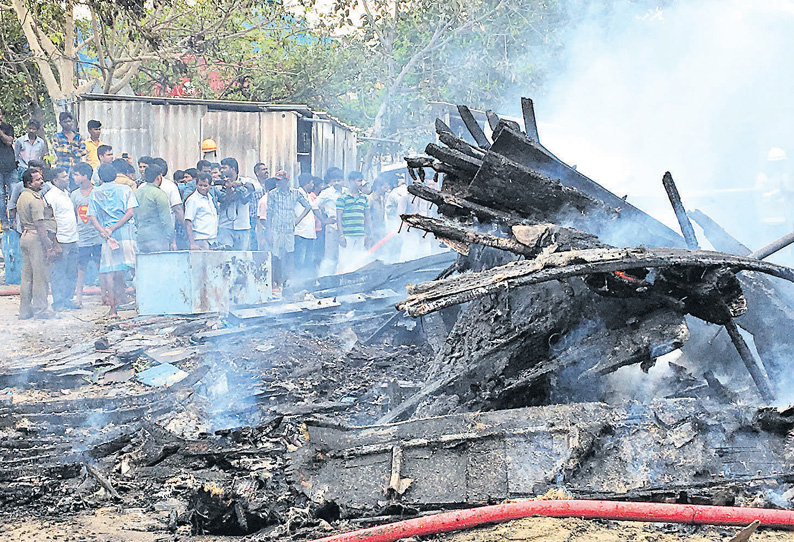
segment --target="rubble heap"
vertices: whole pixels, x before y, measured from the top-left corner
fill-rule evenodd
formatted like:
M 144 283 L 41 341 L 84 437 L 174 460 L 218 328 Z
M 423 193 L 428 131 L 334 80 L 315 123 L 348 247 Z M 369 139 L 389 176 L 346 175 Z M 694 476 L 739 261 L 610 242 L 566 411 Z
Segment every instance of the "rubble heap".
M 407 516 L 544 494 L 603 499 L 789 507 L 794 499 L 794 409 L 769 406 L 782 392 L 794 345 L 786 331 L 794 324 L 794 270 L 763 261 L 701 212 L 691 212 L 718 252 L 700 250 L 671 175 L 663 180 L 685 235 L 681 236 L 557 159 L 539 143 L 531 100 L 522 100 L 525 128 L 488 112 L 492 136 L 488 138 L 465 106 L 458 107 L 467 135 L 437 121 L 438 144 L 427 145 L 427 156 L 409 158 L 411 193 L 437 205 L 440 217 L 404 216 L 405 225 L 427 231 L 455 250 L 391 266 L 377 262 L 354 273 L 321 278 L 294 286 L 281 301 L 191 317 L 132 318 L 105 326 L 93 342 L 62 346 L 4 366 L 0 377 L 0 498 L 4 519 L 42 515 L 64 519 L 111 503 L 148 517 L 137 529 L 179 534 L 252 535 L 251 540 L 300 540 Z M 429 170 L 443 181 L 441 190 L 423 182 Z
M 773 330 L 791 322 L 791 311 L 778 301 L 791 293 L 791 286 L 771 278 L 794 279 L 792 269 L 762 261 L 747 252 L 736 254 L 700 250 L 670 173 L 662 179 L 686 236 L 679 235 L 563 163 L 538 142 L 531 99 L 523 99 L 525 131 L 489 112 L 493 139 L 488 139 L 465 105 L 457 108 L 476 145 L 469 143 L 437 119 L 437 136 L 444 145 L 428 144 L 425 157 L 406 158 L 416 182 L 408 191 L 437 205 L 444 220 L 405 214 L 404 223 L 431 233 L 460 253 L 455 272 L 438 280 L 408 286 L 409 297 L 396 306 L 416 318 L 462 305 L 446 343 L 430 368 L 428 382 L 420 394 L 379 421 L 386 423 L 410 416 L 566 402 L 573 400 L 607 400 L 593 380 L 635 363 L 647 371 L 660 356 L 684 348 L 692 334 L 723 326 L 737 350 L 731 358 L 741 360 L 763 402 L 775 399 L 774 385 L 788 360 L 789 343 Z M 726 395 L 709 362 L 725 359 L 713 349 L 684 349 L 709 377 L 701 382 L 717 394 Z M 764 365 L 755 360 L 737 326 L 752 332 Z M 441 191 L 422 184 L 428 167 L 443 177 Z M 772 327 L 770 314 L 783 317 Z

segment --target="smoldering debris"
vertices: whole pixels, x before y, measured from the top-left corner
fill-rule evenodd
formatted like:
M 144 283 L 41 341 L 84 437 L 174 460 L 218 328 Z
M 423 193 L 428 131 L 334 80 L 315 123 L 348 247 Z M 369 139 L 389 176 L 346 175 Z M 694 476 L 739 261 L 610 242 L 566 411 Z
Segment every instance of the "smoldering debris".
M 440 216 L 404 216 L 405 226 L 426 231 L 454 250 L 392 265 L 377 262 L 355 272 L 294 284 L 280 301 L 231 309 L 229 313 L 131 319 L 107 326 L 96 340 L 24 360 L 6 368 L 0 380 L 11 400 L 0 405 L 0 502 L 5 516 L 35 515 L 65 517 L 112 503 L 147 513 L 153 530 L 176 534 L 254 535 L 261 540 L 307 539 L 359 523 L 553 493 L 580 498 L 791 507 L 794 415 L 783 403 L 792 345 L 777 329 L 792 321 L 792 270 L 754 258 L 715 223 L 704 229 L 718 252 L 703 250 L 560 161 L 540 143 L 531 99 L 522 102 L 526 127 L 489 113 L 490 132 L 474 126 L 471 112 L 462 106 L 456 130 L 438 121 L 439 145 L 428 146 L 428 156 L 409 158 L 412 194 L 436 204 Z M 169 364 L 181 379 L 152 386 L 140 382 L 139 374 Z M 440 176 L 441 189 L 423 183 L 431 174 Z M 688 220 L 679 197 L 679 219 Z
M 396 306 L 415 317 L 463 305 L 443 350 L 434 358 L 427 383 L 421 392 L 379 421 L 386 423 L 416 414 L 442 414 L 452 398 L 456 411 L 528 406 L 568 400 L 608 400 L 602 376 L 635 364 L 647 371 L 660 356 L 683 348 L 703 388 L 723 386 L 718 378 L 703 379 L 710 370 L 735 377 L 727 392 L 753 403 L 771 402 L 786 389 L 778 384 L 791 359 L 780 355 L 791 340 L 773 335 L 773 330 L 787 323 L 787 313 L 768 309 L 779 299 L 787 299 L 794 273 L 789 268 L 762 261 L 751 254 L 740 255 L 700 250 L 671 174 L 662 177 L 686 237 L 679 235 L 556 158 L 539 142 L 532 100 L 523 99 L 526 132 L 491 113 L 492 137 L 484 139 L 464 105 L 458 107 L 465 130 L 457 133 L 440 120 L 435 125 L 443 146 L 429 144 L 426 156 L 406 159 L 420 182 L 429 167 L 443 181 L 440 191 L 417 182 L 408 191 L 437 204 L 443 220 L 406 214 L 405 223 L 431 233 L 460 253 L 458 268 L 468 271 L 408 287 L 409 296 Z M 726 358 L 744 364 L 743 376 L 725 365 L 726 353 L 695 337 L 699 349 L 685 347 L 693 333 L 713 333 L 719 325 L 736 348 Z M 756 353 L 749 347 L 739 326 L 753 333 Z M 688 315 L 710 325 L 692 328 L 685 322 Z M 560 394 L 561 377 L 570 391 Z M 746 390 L 748 375 L 754 390 Z

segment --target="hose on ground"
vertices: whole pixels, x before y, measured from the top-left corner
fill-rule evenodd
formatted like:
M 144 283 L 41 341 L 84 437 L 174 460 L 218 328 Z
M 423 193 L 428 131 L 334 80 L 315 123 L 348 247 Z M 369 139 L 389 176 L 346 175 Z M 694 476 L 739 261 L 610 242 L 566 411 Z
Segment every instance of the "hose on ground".
M 538 501 L 523 501 L 436 514 L 317 539 L 313 542 L 392 542 L 408 537 L 436 534 L 535 516 L 564 518 L 573 517 L 588 519 L 596 519 L 731 526 L 744 526 L 756 520 L 760 520 L 760 526 L 784 529 L 794 529 L 794 511 L 753 508 L 630 502 L 575 500 L 542 500 Z

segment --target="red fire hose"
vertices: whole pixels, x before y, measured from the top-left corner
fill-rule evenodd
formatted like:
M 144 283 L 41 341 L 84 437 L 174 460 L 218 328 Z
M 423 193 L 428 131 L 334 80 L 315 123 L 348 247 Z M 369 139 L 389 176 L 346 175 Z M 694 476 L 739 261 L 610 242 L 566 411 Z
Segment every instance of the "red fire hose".
M 313 542 L 393 542 L 405 537 L 429 535 L 535 516 L 556 517 L 560 518 L 571 517 L 594 519 L 735 526 L 745 526 L 758 519 L 761 526 L 788 529 L 794 528 L 794 511 L 750 508 L 629 502 L 574 500 L 541 500 L 516 502 L 437 514 L 317 539 Z
M 385 236 L 373 245 L 368 251 L 370 253 L 374 253 L 379 249 L 399 232 L 395 231 L 392 231 Z

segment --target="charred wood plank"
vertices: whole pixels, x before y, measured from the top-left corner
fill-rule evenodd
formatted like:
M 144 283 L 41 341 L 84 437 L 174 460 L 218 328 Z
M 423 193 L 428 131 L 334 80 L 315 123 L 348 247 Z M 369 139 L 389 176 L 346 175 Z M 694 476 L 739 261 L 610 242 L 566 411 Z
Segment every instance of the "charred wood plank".
M 444 220 L 414 214 L 412 215 L 401 215 L 403 222 L 409 226 L 418 228 L 432 233 L 438 237 L 460 242 L 468 245 L 475 244 L 492 247 L 530 257 L 535 257 L 540 249 L 525 245 L 515 240 L 490 234 L 476 232 L 452 225 Z
M 445 134 L 449 134 L 454 135 L 452 129 L 445 123 L 440 119 L 437 118 L 434 124 L 435 130 L 438 135 Z
M 757 271 L 794 282 L 794 270 L 783 266 L 727 254 L 705 251 L 692 251 L 676 249 L 639 248 L 593 249 L 544 255 L 534 260 L 514 262 L 478 273 L 473 273 L 433 282 L 409 286 L 409 297 L 396 305 L 399 310 L 405 310 L 412 316 L 420 316 L 453 305 L 460 304 L 497 291 L 571 277 L 643 268 L 696 267 L 706 268 L 724 266 L 736 271 L 746 270 Z
M 475 244 L 495 248 L 531 258 L 535 257 L 546 247 L 554 245 L 565 250 L 593 248 L 604 246 L 594 236 L 578 230 L 561 227 L 553 224 L 523 225 L 518 225 L 511 227 L 515 239 L 474 231 L 451 224 L 441 219 L 426 217 L 422 215 L 401 215 L 402 220 L 409 226 L 418 228 L 432 233 L 440 238 L 448 239 L 469 245 Z
M 615 244 L 641 243 L 656 246 L 685 247 L 684 239 L 671 229 L 579 172 L 567 165 L 541 145 L 518 131 L 505 127 L 495 138 L 491 151 L 544 175 L 556 179 L 566 187 L 575 188 L 592 198 L 599 201 L 612 208 L 619 210 L 618 219 L 621 223 L 629 219 L 632 223 L 631 239 L 608 239 L 602 236 L 606 241 Z M 619 232 L 614 234 L 619 237 Z
M 486 116 L 493 133 L 495 133 L 503 126 L 508 126 L 517 131 L 521 131 L 520 124 L 514 121 L 509 120 L 500 118 L 497 114 L 490 110 L 486 111 Z
M 706 237 L 716 250 L 723 252 L 735 254 L 742 256 L 748 256 L 752 251 L 747 247 L 733 237 L 716 222 L 707 215 L 698 209 L 686 212 L 703 230 Z
M 408 192 L 418 197 L 435 204 L 447 214 L 459 216 L 476 216 L 480 222 L 492 222 L 510 226 L 522 222 L 525 218 L 515 213 L 506 212 L 484 206 L 455 195 L 436 190 L 420 183 L 415 183 L 408 186 Z
M 693 249 L 698 249 L 700 248 L 693 228 L 682 202 L 680 195 L 670 172 L 669 171 L 664 174 L 662 182 L 672 206 L 688 248 Z
M 492 131 L 496 128 L 500 120 L 499 116 L 491 110 L 486 110 L 486 117 L 490 127 Z
M 457 150 L 441 147 L 435 144 L 431 143 L 426 146 L 425 152 L 444 163 L 469 174 L 472 178 L 482 165 L 482 160 L 475 158 Z
M 471 145 L 465 141 L 459 138 L 450 132 L 440 132 L 438 135 L 440 141 L 452 149 L 459 151 L 473 158 L 481 159 L 484 157 L 485 153 L 480 149 Z
M 606 375 L 625 366 L 639 363 L 646 367 L 653 364 L 656 358 L 683 346 L 689 336 L 688 328 L 680 315 L 665 309 L 660 309 L 644 317 L 637 325 L 630 329 L 611 330 L 606 327 L 602 327 L 585 336 L 580 337 L 567 348 L 552 357 L 524 370 L 496 392 L 488 399 L 492 404 L 507 408 L 525 401 L 525 395 L 530 392 L 540 379 L 586 361 L 599 360 L 594 366 L 585 369 L 579 377 L 580 382 L 595 375 Z
M 486 149 L 490 148 L 491 145 L 482 129 L 467 106 L 463 105 L 458 105 L 457 108 L 461 118 L 468 130 L 479 147 Z
M 719 322 L 724 324 L 730 338 L 762 397 L 766 401 L 774 401 L 774 396 L 766 374 L 762 372 L 745 341 L 741 335 L 737 326 L 733 319 L 729 318 L 724 322 Z M 663 184 L 672 205 L 688 247 L 692 249 L 699 248 L 694 231 L 685 210 L 673 179 L 670 172 L 666 172 L 663 178 Z M 758 253 L 752 253 L 747 258 L 758 257 Z
M 521 105 L 525 128 L 526 136 L 539 143 L 539 135 L 535 116 L 533 100 L 529 98 L 521 97 Z
M 794 243 L 794 232 L 791 232 L 761 248 L 755 251 L 748 256 L 751 258 L 764 259 Z
M 488 152 L 480 168 L 470 186 L 468 199 L 480 204 L 499 209 L 508 209 L 541 222 L 558 222 L 559 215 L 564 214 L 576 219 L 586 213 L 593 214 L 600 213 L 604 215 L 604 223 L 612 210 L 578 190 L 563 186 L 560 182 L 540 174 L 518 163 L 492 152 Z
M 100 472 L 93 466 L 88 463 L 84 463 L 84 466 L 87 472 L 96 479 L 99 483 L 110 495 L 113 499 L 118 501 L 122 500 L 121 497 L 104 475 Z
M 735 322 L 732 320 L 725 324 L 726 331 L 727 331 L 741 358 L 757 387 L 759 392 L 764 400 L 770 402 L 774 400 L 774 395 L 766 375 L 758 365 L 749 348 L 741 335 Z

